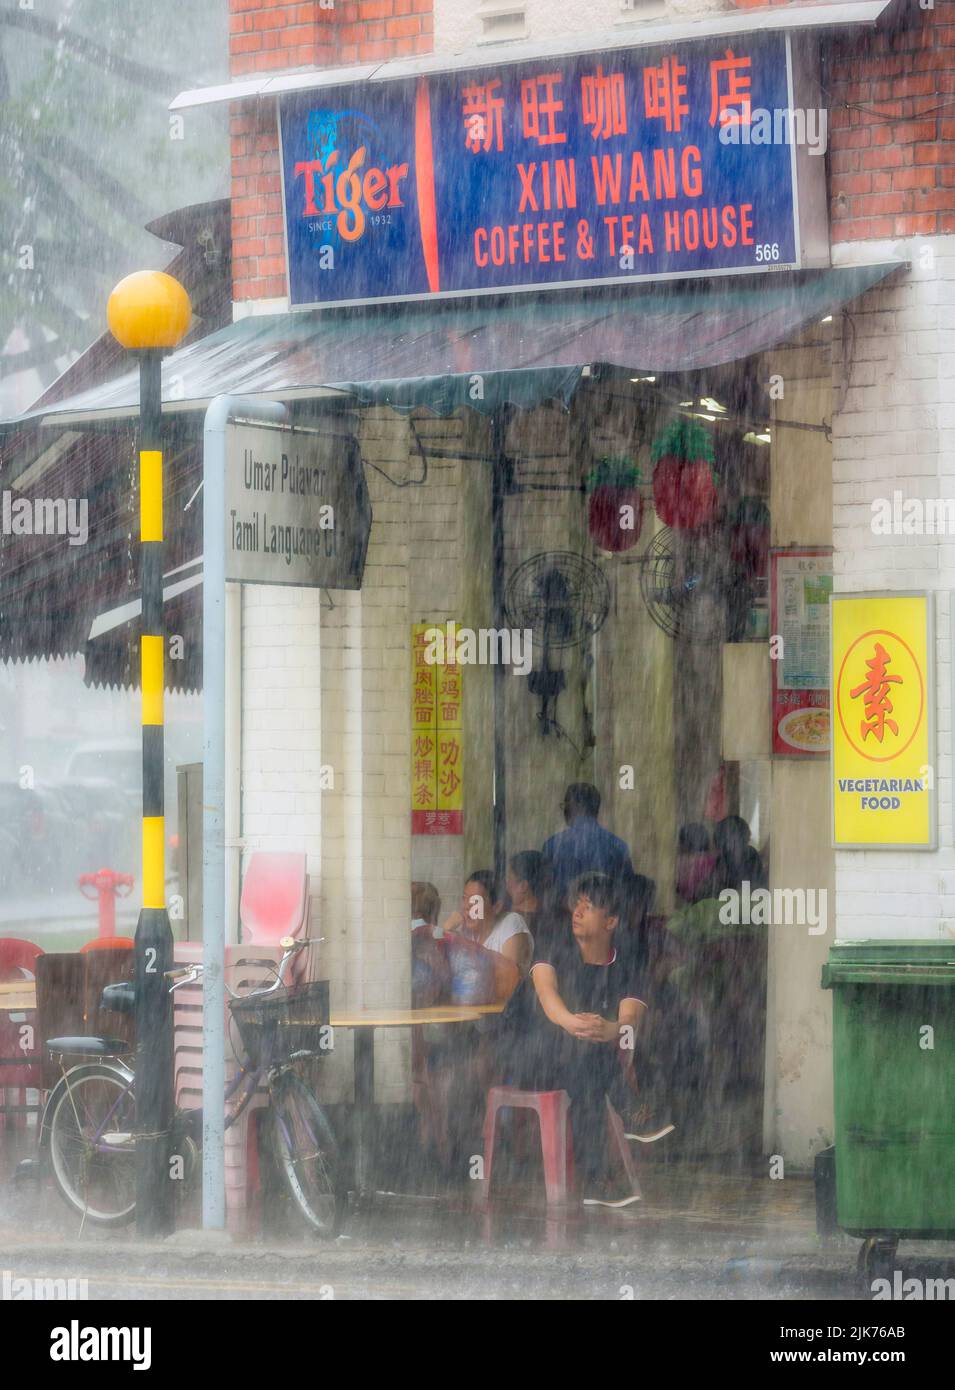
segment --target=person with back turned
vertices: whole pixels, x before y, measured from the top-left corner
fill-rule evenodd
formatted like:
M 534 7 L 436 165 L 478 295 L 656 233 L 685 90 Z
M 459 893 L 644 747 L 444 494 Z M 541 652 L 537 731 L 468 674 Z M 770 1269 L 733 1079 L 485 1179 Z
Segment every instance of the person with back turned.
M 568 889 L 583 873 L 592 872 L 605 874 L 626 891 L 633 877 L 630 851 L 625 842 L 601 825 L 597 819 L 601 802 L 600 794 L 595 786 L 585 783 L 575 783 L 567 786 L 562 805 L 566 828 L 545 841 L 542 852 L 551 869 L 555 899 L 563 907 Z

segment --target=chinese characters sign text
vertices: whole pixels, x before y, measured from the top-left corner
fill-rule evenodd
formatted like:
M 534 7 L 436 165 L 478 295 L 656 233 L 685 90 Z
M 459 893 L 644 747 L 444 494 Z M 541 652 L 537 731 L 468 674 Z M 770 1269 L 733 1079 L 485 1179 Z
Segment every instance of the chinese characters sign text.
M 556 60 L 546 66 L 505 65 L 468 72 L 287 95 L 280 103 L 291 302 L 298 305 L 488 292 L 502 289 L 785 266 L 798 263 L 792 144 L 753 139 L 725 140 L 727 121 L 747 128 L 755 111 L 788 111 L 792 98 L 785 36 L 763 35 L 709 43 Z

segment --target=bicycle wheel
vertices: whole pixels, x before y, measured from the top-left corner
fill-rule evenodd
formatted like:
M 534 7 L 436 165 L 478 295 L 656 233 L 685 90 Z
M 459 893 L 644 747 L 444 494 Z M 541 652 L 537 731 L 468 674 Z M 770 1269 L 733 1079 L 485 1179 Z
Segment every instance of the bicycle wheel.
M 127 1073 L 118 1068 L 94 1065 L 73 1068 L 57 1087 L 51 1099 L 49 1126 L 49 1148 L 52 1170 L 61 1195 L 76 1212 L 101 1225 L 122 1225 L 131 1219 L 135 1210 L 136 1172 L 134 1136 L 135 1122 L 135 1101 Z
M 341 1228 L 347 1197 L 338 1145 L 322 1109 L 304 1082 L 293 1074 L 287 1074 L 276 1082 L 271 1094 L 270 1121 L 270 1141 L 274 1157 L 298 1208 L 316 1232 L 325 1237 L 334 1237 Z

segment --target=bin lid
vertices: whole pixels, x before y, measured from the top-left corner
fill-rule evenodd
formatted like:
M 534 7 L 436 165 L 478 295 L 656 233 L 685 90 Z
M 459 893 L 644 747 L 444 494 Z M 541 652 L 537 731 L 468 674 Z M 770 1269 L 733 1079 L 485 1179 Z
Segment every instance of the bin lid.
M 844 984 L 869 983 L 877 984 L 955 985 L 955 940 L 923 939 L 908 939 L 898 940 L 875 939 L 851 941 L 836 941 L 830 948 L 829 959 L 822 971 L 822 988 Z

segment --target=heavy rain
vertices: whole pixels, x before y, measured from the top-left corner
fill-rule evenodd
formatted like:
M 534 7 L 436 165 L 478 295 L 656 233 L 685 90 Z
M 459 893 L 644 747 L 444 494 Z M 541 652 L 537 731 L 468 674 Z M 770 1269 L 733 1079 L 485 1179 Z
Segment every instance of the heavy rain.
M 55 1361 L 116 1360 L 163 1373 L 193 1305 L 295 1301 L 597 1301 L 677 1303 L 700 1345 L 674 1353 L 710 1366 L 726 1311 L 741 1308 L 739 1361 L 918 1362 L 934 1336 L 897 1305 L 955 1298 L 955 856 L 952 773 L 955 366 L 948 316 L 955 299 L 955 0 L 313 0 L 2 0 L 0 31 L 0 1302 L 55 1304 L 35 1343 Z

